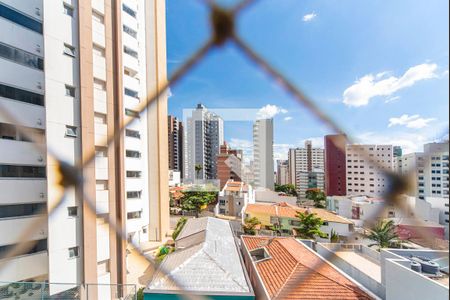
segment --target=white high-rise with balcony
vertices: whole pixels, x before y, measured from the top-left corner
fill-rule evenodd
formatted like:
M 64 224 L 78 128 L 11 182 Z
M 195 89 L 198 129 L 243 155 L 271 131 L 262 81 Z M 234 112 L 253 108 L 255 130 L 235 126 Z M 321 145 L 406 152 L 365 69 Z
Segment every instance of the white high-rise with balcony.
M 165 14 L 164 1 L 126 0 L 68 0 L 54 1 L 32 0 L 0 0 L 0 281 L 43 281 L 69 283 L 73 285 L 50 285 L 49 294 L 54 295 L 83 283 L 126 283 L 126 245 L 105 222 L 108 217 L 120 220 L 116 224 L 120 230 L 126 232 L 128 239 L 137 242 L 162 239 L 168 231 L 167 116 L 167 99 L 163 94 L 140 115 L 137 111 L 137 106 L 148 101 L 148 97 L 161 88 L 166 79 L 165 66 Z M 74 188 L 62 189 L 58 184 L 60 177 L 53 154 L 70 164 L 86 164 L 91 155 L 96 157 L 80 171 L 84 181 Z M 45 220 L 26 238 L 33 246 L 13 257 L 4 257 L 13 247 L 24 240 L 19 235 L 37 219 Z M 107 286 L 94 286 L 87 292 L 93 298 L 108 299 L 114 291 Z M 106 137 L 116 132 L 130 118 L 137 118 L 126 129 L 119 140 L 107 144 Z M 49 214 L 49 210 L 64 193 L 64 202 Z M 96 212 L 90 211 L 86 199 L 95 202 Z
M 273 148 L 273 119 L 257 119 L 253 125 L 253 161 L 254 183 L 255 187 L 261 187 L 273 190 L 274 188 L 274 171 Z

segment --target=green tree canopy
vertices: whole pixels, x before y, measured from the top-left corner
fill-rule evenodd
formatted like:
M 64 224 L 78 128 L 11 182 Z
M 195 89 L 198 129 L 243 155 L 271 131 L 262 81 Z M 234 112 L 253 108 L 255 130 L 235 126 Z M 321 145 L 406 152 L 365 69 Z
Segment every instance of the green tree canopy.
M 297 231 L 297 235 L 301 238 L 310 239 L 314 239 L 318 236 L 323 238 L 326 237 L 326 233 L 322 232 L 320 228 L 323 224 L 323 220 L 319 217 L 316 216 L 316 214 L 307 212 L 303 213 L 298 211 L 297 216 L 300 223 L 299 227 L 294 229 Z
M 308 189 L 306 192 L 306 198 L 314 201 L 314 206 L 317 208 L 325 208 L 326 196 L 324 192 L 319 189 L 313 188 L 315 189 Z
M 278 192 L 282 192 L 286 194 L 287 195 L 293 196 L 297 197 L 298 194 L 297 193 L 294 185 L 293 184 L 289 184 L 281 185 L 275 184 L 275 191 Z
M 197 217 L 200 212 L 204 206 L 209 204 L 215 201 L 217 196 L 216 192 L 193 191 L 185 191 L 181 200 L 181 208 L 186 211 L 190 211 L 195 212 Z
M 391 246 L 398 241 L 398 236 L 395 231 L 395 225 L 393 220 L 386 220 L 377 223 L 370 231 L 370 233 L 366 236 L 371 240 L 375 242 L 375 243 L 368 246 L 376 245 L 380 248 L 386 248 Z
M 253 218 L 245 218 L 243 227 L 245 235 L 246 234 L 255 235 L 256 233 L 255 227 L 260 224 L 262 223 L 255 217 L 251 217 Z

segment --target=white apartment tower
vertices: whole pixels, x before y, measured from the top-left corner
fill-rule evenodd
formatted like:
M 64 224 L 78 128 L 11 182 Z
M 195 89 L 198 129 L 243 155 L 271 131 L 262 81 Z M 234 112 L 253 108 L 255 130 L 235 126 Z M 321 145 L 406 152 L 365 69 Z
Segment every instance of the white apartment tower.
M 186 129 L 184 132 L 185 135 L 183 140 L 184 146 L 184 168 L 183 172 L 185 179 L 192 180 L 208 180 L 217 178 L 217 157 L 220 152 L 220 146 L 224 141 L 224 132 L 223 121 L 221 117 L 211 112 L 202 104 L 198 104 L 186 121 Z
M 254 183 L 256 187 L 261 187 L 273 190 L 274 188 L 274 172 L 273 149 L 273 119 L 259 119 L 254 122 L 253 127 L 253 161 Z
M 381 197 L 388 191 L 389 180 L 384 176 L 385 172 L 392 171 L 394 166 L 393 147 L 392 145 L 360 145 L 355 144 L 346 146 L 346 164 L 347 186 L 347 195 L 365 195 L 371 197 Z
M 424 152 L 406 154 L 396 158 L 395 165 L 395 170 L 400 174 L 407 176 L 412 184 L 411 187 L 410 195 L 415 196 L 423 200 L 427 197 L 444 198 L 449 199 L 449 143 L 430 143 L 424 145 Z
M 295 186 L 300 198 L 305 198 L 306 190 L 310 188 L 317 188 L 324 191 L 324 148 L 313 147 L 311 141 L 305 141 L 305 148 L 297 148 L 289 149 L 288 156 L 288 168 L 289 182 Z
M 168 230 L 167 117 L 167 98 L 161 95 L 144 113 L 138 114 L 137 106 L 148 101 L 148 97 L 160 88 L 166 80 L 165 61 L 165 12 L 164 1 L 126 0 L 62 0 L 54 1 L 32 0 L 0 0 L 0 191 L 0 255 L 18 243 L 21 232 L 37 218 L 45 219 L 44 224 L 28 237 L 30 241 L 38 241 L 35 247 L 19 256 L 0 261 L 0 281 L 45 281 L 77 285 L 126 283 L 126 245 L 104 221 L 109 217 L 119 221 L 115 224 L 133 241 L 161 240 Z M 70 164 L 83 165 L 93 154 L 96 158 L 82 169 L 83 185 L 63 191 L 58 185 L 57 163 L 52 154 Z M 91 298 L 109 299 L 113 290 L 106 286 L 94 286 L 87 291 Z M 137 119 L 128 126 L 119 140 L 107 145 L 106 138 L 118 130 L 131 117 Z M 69 289 L 71 285 L 50 285 L 49 294 L 54 295 Z M 64 202 L 50 214 L 46 213 L 63 194 Z M 96 213 L 89 209 L 87 198 L 95 203 Z

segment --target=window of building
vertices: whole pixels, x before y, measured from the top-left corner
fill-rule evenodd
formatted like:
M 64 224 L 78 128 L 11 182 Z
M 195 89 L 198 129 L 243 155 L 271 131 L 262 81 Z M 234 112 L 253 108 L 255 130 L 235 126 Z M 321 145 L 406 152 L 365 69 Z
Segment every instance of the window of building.
M 104 24 L 104 17 L 100 14 L 94 11 L 92 11 L 92 17 L 93 21 L 100 23 L 100 24 Z
M 128 116 L 136 118 L 140 118 L 140 116 L 139 112 L 129 109 L 125 109 L 125 114 Z
M 140 178 L 141 176 L 141 171 L 126 171 L 126 176 L 129 178 Z
M 127 199 L 137 199 L 141 198 L 142 192 L 143 191 L 127 191 Z
M 76 206 L 72 206 L 67 208 L 68 210 L 68 216 L 71 217 L 77 217 L 78 215 L 78 207 Z
M 139 99 L 139 94 L 138 92 L 128 88 L 126 88 L 124 89 L 125 95 L 138 99 Z
M 46 203 L 33 203 L 29 204 L 24 204 L 4 205 L 0 205 L 0 218 L 8 218 L 24 216 L 28 216 L 41 214 L 45 214 L 46 212 Z
M 44 104 L 44 96 L 39 94 L 8 86 L 1 84 L 0 85 L 0 97 L 2 97 L 22 102 L 32 104 L 43 106 Z
M 69 85 L 65 85 L 66 96 L 75 97 L 75 87 Z
M 0 17 L 2 17 L 8 20 L 24 27 L 31 30 L 41 34 L 43 33 L 43 26 L 41 22 L 37 20 L 27 16 L 16 10 L 11 8 L 8 6 L 0 2 Z
M 68 137 L 77 137 L 77 127 L 73 126 L 66 125 L 66 129 L 65 136 Z
M 126 150 L 126 157 L 133 158 L 141 158 L 141 153 L 138 151 L 130 150 Z
M 73 17 L 74 10 L 73 7 L 72 7 L 68 4 L 67 3 L 63 3 L 63 13 L 71 17 Z
M 40 70 L 43 70 L 44 66 L 43 59 L 36 55 L 25 51 L 21 49 L 16 48 L 6 44 L 0 43 L 0 57 L 14 62 L 25 66 Z
M 29 178 L 45 178 L 46 176 L 46 168 L 44 167 L 26 166 L 4 165 L 0 165 L 0 177 L 15 177 L 22 178 L 20 177 Z
M 126 136 L 140 139 L 140 135 L 139 131 L 128 129 L 126 129 L 125 132 Z
M 135 58 L 138 58 L 138 52 L 126 46 L 125 45 L 123 49 L 124 53 L 125 53 Z
M 97 275 L 99 276 L 104 275 L 110 272 L 110 261 L 111 260 L 107 259 L 99 262 L 97 262 Z
M 126 5 L 124 4 L 122 4 L 122 8 L 124 12 L 125 12 L 131 16 L 135 18 L 136 18 L 136 12 L 132 9 Z
M 136 219 L 141 218 L 142 214 L 142 211 L 137 211 L 133 212 L 128 212 L 127 215 L 127 219 Z
M 219 199 L 219 204 L 221 205 L 225 205 L 226 203 L 226 201 L 221 199 L 220 201 Z
M 79 257 L 79 247 L 77 246 L 73 247 L 68 248 L 69 256 L 69 258 L 75 258 Z
M 75 57 L 75 47 L 72 46 L 67 44 L 64 44 L 64 54 L 69 55 L 67 56 Z
M 131 36 L 135 38 L 137 38 L 137 32 L 131 28 L 125 25 L 123 25 L 123 31 L 130 35 Z

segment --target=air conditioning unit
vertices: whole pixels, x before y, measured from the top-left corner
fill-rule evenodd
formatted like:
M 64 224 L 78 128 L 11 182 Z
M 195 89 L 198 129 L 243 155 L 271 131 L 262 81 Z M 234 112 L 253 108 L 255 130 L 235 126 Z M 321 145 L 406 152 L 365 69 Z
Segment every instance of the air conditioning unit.
M 43 162 L 43 158 L 40 156 L 40 158 L 39 156 L 37 160 L 40 162 Z
M 35 8 L 35 13 L 38 17 L 39 15 L 40 17 L 41 13 L 39 8 Z
M 36 123 L 38 124 L 36 125 L 42 125 L 42 120 L 40 119 L 38 119 Z

